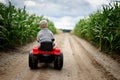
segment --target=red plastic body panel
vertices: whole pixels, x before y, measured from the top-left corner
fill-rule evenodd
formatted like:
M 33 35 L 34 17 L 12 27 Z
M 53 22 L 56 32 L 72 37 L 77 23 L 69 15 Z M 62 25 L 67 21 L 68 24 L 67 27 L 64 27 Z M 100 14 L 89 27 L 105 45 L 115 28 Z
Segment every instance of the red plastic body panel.
M 61 53 L 60 49 L 56 47 L 57 48 L 55 48 L 51 51 L 42 51 L 37 48 L 39 47 L 34 47 L 32 51 L 32 54 L 38 55 L 41 54 L 49 54 L 56 55 L 60 55 Z

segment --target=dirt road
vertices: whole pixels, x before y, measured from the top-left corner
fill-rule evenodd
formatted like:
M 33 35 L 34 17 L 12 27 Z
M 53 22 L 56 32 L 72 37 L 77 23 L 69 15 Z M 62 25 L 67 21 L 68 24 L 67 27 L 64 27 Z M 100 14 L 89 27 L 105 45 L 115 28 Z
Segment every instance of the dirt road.
M 61 34 L 55 35 L 56 42 L 55 40 L 56 46 L 60 47 L 64 55 L 64 62 L 63 69 L 59 71 L 60 70 L 55 70 L 53 69 L 53 65 L 50 64 L 46 66 L 45 64 L 39 64 L 39 68 L 35 70 L 31 70 L 28 65 L 28 56 L 29 52 L 33 47 L 37 45 L 37 42 L 34 42 L 26 45 L 22 47 L 15 51 L 11 51 L 6 53 L 5 52 L 1 52 L 0 55 L 0 80 L 120 80 L 120 64 L 111 59 L 111 58 L 104 55 L 98 50 L 92 46 L 87 42 L 86 41 L 76 37 L 67 33 L 63 33 L 65 34 Z

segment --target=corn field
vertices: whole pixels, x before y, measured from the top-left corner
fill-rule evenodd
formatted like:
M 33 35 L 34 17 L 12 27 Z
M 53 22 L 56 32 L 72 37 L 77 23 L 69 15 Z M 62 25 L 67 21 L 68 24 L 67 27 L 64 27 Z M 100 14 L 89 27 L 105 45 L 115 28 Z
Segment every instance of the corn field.
M 36 39 L 36 36 L 39 30 L 40 30 L 39 27 L 39 21 L 45 18 L 42 17 L 44 16 L 37 16 L 33 14 L 31 15 L 29 15 L 26 11 L 25 6 L 23 9 L 15 8 L 15 6 L 11 4 L 11 3 L 10 1 L 8 6 L 7 6 L 1 3 L 0 4 L 0 50 L 6 49 L 13 48 L 18 45 L 21 45 L 28 42 L 32 41 Z M 54 33 L 56 33 L 56 29 L 53 22 L 52 22 L 47 19 L 48 21 L 49 29 Z
M 74 29 L 74 34 L 76 34 L 78 36 L 90 41 L 92 43 L 96 46 L 100 48 L 101 50 L 106 52 L 108 53 L 112 53 L 114 52 L 119 53 L 120 51 L 120 5 L 117 1 L 116 3 L 107 5 L 102 7 L 103 8 L 100 12 L 100 10 L 95 13 L 92 14 L 88 17 L 90 18 L 85 18 L 80 20 L 76 25 Z

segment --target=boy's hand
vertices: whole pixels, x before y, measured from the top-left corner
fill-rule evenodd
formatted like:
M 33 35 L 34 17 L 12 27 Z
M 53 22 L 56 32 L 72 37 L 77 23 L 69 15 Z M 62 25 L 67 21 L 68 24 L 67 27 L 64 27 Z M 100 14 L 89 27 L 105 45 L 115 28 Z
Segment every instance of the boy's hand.
M 39 40 L 36 41 L 39 42 Z
M 55 41 L 55 39 L 52 39 L 52 41 Z

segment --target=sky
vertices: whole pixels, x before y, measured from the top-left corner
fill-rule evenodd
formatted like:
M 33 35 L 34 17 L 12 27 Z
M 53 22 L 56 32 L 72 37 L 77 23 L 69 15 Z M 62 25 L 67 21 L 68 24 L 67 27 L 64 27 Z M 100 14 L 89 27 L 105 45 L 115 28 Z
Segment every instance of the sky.
M 87 17 L 92 13 L 96 12 L 99 9 L 101 9 L 101 6 L 104 5 L 108 4 L 111 0 L 10 0 L 14 6 L 15 5 L 18 8 L 24 8 L 22 7 L 26 6 L 26 10 L 31 14 L 33 14 L 33 13 L 39 16 L 44 15 L 44 17 L 49 19 L 50 21 L 54 22 L 56 28 L 61 29 L 72 29 L 74 28 L 76 23 L 81 19 Z M 0 2 L 5 3 L 3 4 L 7 4 L 9 0 L 0 0 Z

